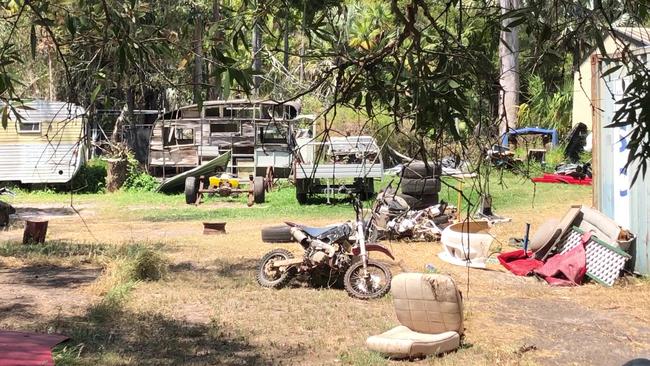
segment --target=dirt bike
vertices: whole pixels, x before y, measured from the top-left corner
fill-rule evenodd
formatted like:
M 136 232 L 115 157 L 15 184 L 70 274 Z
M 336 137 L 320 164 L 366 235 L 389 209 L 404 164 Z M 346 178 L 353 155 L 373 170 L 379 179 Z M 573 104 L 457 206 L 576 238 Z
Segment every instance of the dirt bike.
M 275 249 L 262 256 L 257 273 L 257 281 L 262 287 L 280 288 L 288 284 L 291 279 L 301 273 L 316 277 L 328 272 L 331 278 L 338 279 L 342 277 L 345 290 L 352 297 L 360 299 L 373 299 L 383 297 L 390 289 L 392 275 L 390 269 L 382 263 L 369 259 L 368 253 L 374 251 L 380 252 L 395 260 L 389 249 L 377 243 L 366 243 L 368 231 L 364 222 L 362 204 L 357 195 L 351 196 L 356 216 L 356 221 L 321 228 L 311 227 L 290 222 L 286 222 L 287 227 L 273 228 L 275 231 L 270 232 L 274 240 L 266 240 L 263 230 L 263 240 L 270 242 L 298 242 L 304 250 L 304 256 L 295 259 L 292 253 L 284 249 Z

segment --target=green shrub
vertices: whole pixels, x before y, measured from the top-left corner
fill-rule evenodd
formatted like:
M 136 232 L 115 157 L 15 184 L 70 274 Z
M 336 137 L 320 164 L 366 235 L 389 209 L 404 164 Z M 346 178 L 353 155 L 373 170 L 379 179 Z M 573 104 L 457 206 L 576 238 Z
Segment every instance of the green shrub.
M 159 252 L 146 248 L 148 249 L 139 250 L 131 262 L 131 278 L 137 281 L 156 281 L 161 279 L 167 274 L 168 262 Z
M 100 159 L 92 159 L 81 166 L 79 170 L 72 180 L 70 186 L 66 187 L 66 191 L 69 188 L 76 192 L 83 193 L 99 193 L 104 191 L 106 185 L 107 167 L 107 162 Z
M 131 155 L 129 155 L 128 162 L 128 174 L 126 179 L 122 187 L 124 190 L 131 191 L 153 191 L 158 187 L 159 183 L 155 178 L 145 172 L 140 166 L 139 162 Z

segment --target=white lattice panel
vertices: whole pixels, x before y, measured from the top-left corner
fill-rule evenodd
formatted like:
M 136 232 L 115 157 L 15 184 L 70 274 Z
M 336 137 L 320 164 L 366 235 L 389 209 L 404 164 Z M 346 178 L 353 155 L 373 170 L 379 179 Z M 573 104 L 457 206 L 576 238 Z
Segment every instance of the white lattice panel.
M 619 275 L 630 255 L 614 247 L 603 242 L 592 236 L 585 246 L 586 258 L 587 276 L 604 285 L 612 286 Z M 575 227 L 567 233 L 558 248 L 560 254 L 564 254 L 581 243 L 582 231 Z

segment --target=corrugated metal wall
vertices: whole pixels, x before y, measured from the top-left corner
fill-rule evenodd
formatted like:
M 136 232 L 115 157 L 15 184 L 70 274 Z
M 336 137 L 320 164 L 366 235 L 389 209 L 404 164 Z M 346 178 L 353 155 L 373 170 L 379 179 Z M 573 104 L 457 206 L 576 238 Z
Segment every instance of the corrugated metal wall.
M 27 108 L 17 108 L 23 123 L 40 123 L 40 131 L 20 132 L 16 116 L 12 112 L 10 116 L 11 120 L 7 129 L 0 129 L 0 181 L 19 181 L 23 183 L 64 183 L 69 181 L 78 170 L 83 161 L 85 148 L 84 139 L 84 122 L 82 116 L 84 112 L 83 108 L 68 103 L 58 102 L 35 101 L 26 103 Z
M 601 112 L 596 114 L 594 128 L 598 128 L 594 141 L 595 157 L 596 186 L 594 192 L 598 209 L 613 219 L 620 225 L 632 231 L 637 237 L 633 254 L 635 271 L 650 276 L 650 211 L 647 206 L 650 201 L 650 175 L 636 180 L 635 186 L 629 187 L 636 168 L 632 167 L 626 172 L 622 169 L 626 163 L 628 153 L 626 136 L 630 128 L 604 128 L 611 123 L 617 107 L 616 102 L 624 96 L 625 87 L 631 82 L 631 78 L 625 72 L 625 67 L 599 80 L 598 98 L 596 104 L 600 106 Z M 609 69 L 613 64 L 600 61 L 598 67 L 599 72 Z M 648 54 L 638 55 L 645 58 Z

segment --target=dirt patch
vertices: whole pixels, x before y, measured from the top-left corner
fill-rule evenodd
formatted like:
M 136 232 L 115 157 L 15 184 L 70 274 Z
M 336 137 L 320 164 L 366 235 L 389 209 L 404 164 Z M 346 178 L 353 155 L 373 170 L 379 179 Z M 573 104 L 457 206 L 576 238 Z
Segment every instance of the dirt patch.
M 82 289 L 96 279 L 102 271 L 98 268 L 92 267 L 75 268 L 52 266 L 25 266 L 16 268 L 0 269 L 0 326 L 10 328 L 18 323 L 22 328 L 25 324 L 40 323 L 64 315 L 81 315 L 96 298 Z
M 577 364 L 606 365 L 620 365 L 631 359 L 650 355 L 650 345 L 642 343 L 650 332 L 649 326 L 636 320 L 630 315 L 617 310 L 595 311 L 573 301 L 550 298 L 510 298 L 501 300 L 501 310 L 493 315 L 493 320 L 505 332 L 513 328 L 528 334 L 522 342 L 536 348 L 531 355 L 542 364 L 557 365 Z M 478 302 L 487 301 L 490 299 L 474 298 Z

